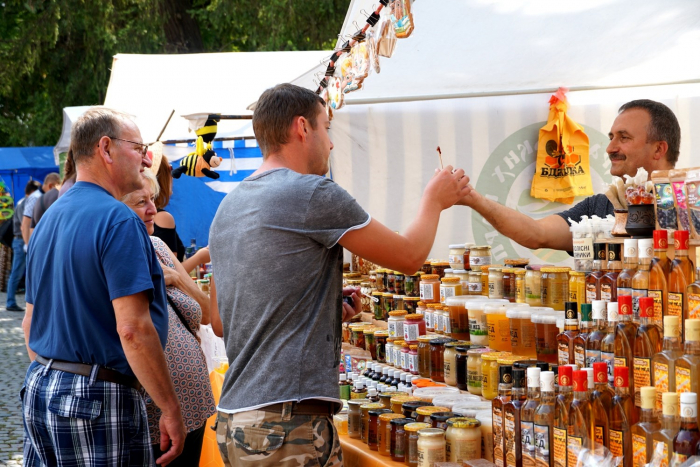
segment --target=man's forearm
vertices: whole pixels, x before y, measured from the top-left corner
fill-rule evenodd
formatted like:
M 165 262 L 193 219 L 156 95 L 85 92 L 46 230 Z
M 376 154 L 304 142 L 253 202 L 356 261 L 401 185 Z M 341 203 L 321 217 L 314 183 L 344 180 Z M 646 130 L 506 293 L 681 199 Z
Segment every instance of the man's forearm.
M 24 217 L 21 226 L 21 232 L 23 240 L 26 246 L 27 245 L 28 245 L 30 237 L 30 226 L 29 222 L 25 222 L 26 217 Z
M 435 238 L 442 210 L 440 206 L 424 198 L 421 201 L 417 215 L 402 235 L 408 241 L 408 247 L 405 251 L 409 253 L 408 257 L 411 261 L 419 265 L 417 268 L 410 268 L 416 270 L 420 269 L 425 258 L 430 254 Z
M 27 303 L 26 306 L 25 315 L 23 319 L 22 326 L 25 339 L 25 343 L 30 361 L 34 361 L 36 357 L 36 353 L 29 347 L 30 331 L 33 312 L 33 304 Z
M 495 230 L 526 248 L 535 249 L 546 247 L 544 244 L 545 239 L 536 220 L 513 209 L 504 206 L 483 196 L 479 196 L 478 201 L 472 205 L 472 208 L 478 212 Z

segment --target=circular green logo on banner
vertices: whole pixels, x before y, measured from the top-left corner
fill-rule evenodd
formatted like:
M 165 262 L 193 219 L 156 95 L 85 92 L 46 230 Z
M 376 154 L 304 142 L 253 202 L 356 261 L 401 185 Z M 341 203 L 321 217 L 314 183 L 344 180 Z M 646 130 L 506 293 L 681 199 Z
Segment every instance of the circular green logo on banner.
M 474 186 L 481 195 L 533 218 L 539 219 L 570 208 L 584 198 L 578 198 L 570 205 L 530 197 L 530 191 L 535 168 L 539 131 L 547 122 L 541 122 L 524 127 L 505 138 L 490 155 L 482 169 Z M 489 224 L 476 211 L 472 210 L 472 232 L 476 245 L 491 245 L 494 263 L 500 263 L 504 258 L 530 257 L 530 250 L 521 246 L 498 232 Z M 596 129 L 582 125 L 589 138 L 589 159 L 594 192 L 603 193 L 612 179 L 609 170 L 610 163 L 605 150 L 609 142 L 608 137 Z M 546 249 L 531 252 L 543 262 L 556 264 L 567 260 L 571 257 L 565 252 Z

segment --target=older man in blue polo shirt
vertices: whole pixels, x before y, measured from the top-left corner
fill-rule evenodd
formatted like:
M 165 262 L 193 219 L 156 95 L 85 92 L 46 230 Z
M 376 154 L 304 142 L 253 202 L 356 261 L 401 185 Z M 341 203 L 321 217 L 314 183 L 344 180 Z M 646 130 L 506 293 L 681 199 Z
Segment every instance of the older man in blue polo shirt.
M 162 451 L 168 451 L 155 461 L 166 465 L 181 453 L 185 436 L 180 406 L 171 381 L 163 352 L 167 332 L 168 318 L 163 273 L 143 223 L 132 210 L 118 200 L 126 194 L 142 187 L 144 168 L 151 165 L 138 128 L 127 116 L 106 108 L 88 110 L 75 124 L 71 135 L 77 183 L 46 212 L 30 239 L 27 263 L 26 315 L 23 326 L 31 362 L 22 392 L 25 433 L 25 465 L 152 466 L 154 461 L 150 446 L 146 408 L 140 389 L 141 384 L 163 412 L 160 422 Z

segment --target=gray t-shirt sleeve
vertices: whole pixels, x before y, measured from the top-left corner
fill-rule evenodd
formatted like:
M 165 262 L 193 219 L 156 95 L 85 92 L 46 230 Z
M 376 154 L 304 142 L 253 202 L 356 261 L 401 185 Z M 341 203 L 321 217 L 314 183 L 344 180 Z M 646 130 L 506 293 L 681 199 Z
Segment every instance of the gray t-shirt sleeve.
M 571 208 L 556 214 L 560 216 L 570 225 L 569 218 L 579 223 L 583 215 L 590 217 L 594 215 L 604 218 L 609 214 L 614 215 L 614 208 L 613 206 L 604 194 L 597 194 L 586 198 Z
M 331 180 L 325 178 L 316 187 L 309 201 L 304 224 L 304 230 L 309 237 L 328 248 L 335 246 L 342 236 L 348 231 L 364 227 L 368 224 L 371 218 L 359 205 L 356 200 L 342 188 Z

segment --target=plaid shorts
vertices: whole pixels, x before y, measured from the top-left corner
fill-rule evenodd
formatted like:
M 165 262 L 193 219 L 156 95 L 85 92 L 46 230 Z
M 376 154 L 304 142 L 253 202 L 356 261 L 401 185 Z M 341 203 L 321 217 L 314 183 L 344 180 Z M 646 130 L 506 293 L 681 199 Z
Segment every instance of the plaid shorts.
M 41 466 L 153 466 L 154 462 L 151 450 L 145 402 L 139 391 L 129 387 L 56 370 L 52 370 L 33 361 L 29 366 L 20 396 L 22 403 L 25 439 L 24 446 L 24 462 L 26 467 Z

